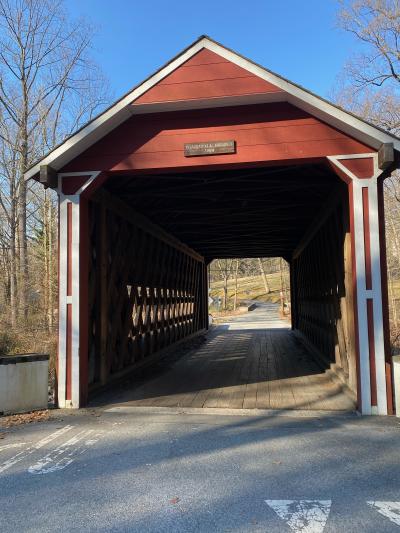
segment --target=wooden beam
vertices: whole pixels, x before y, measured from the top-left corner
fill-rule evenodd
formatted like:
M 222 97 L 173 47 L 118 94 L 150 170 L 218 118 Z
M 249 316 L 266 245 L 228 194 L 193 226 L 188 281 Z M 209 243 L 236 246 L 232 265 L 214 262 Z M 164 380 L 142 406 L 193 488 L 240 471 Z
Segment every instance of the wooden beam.
M 46 188 L 56 188 L 58 185 L 58 177 L 57 173 L 51 166 L 47 165 L 41 165 L 40 168 L 40 183 Z
M 295 259 L 299 256 L 309 243 L 334 210 L 339 202 L 341 198 L 341 194 L 334 194 L 322 207 L 315 217 L 302 239 L 295 249 L 292 255 L 292 258 Z
M 99 215 L 99 240 L 98 244 L 99 250 L 97 250 L 99 263 L 99 292 L 100 304 L 99 302 L 100 320 L 99 342 L 100 344 L 100 380 L 103 385 L 108 381 L 109 371 L 109 365 L 107 349 L 108 321 L 108 300 L 107 296 L 108 276 L 108 259 L 107 236 L 107 232 L 106 223 L 107 219 L 106 210 L 104 204 L 101 203 Z
M 381 146 L 378 152 L 378 166 L 380 170 L 385 170 L 393 164 L 395 160 L 394 151 L 394 147 L 393 143 L 385 143 L 381 145 Z
M 135 211 L 129 206 L 129 205 L 102 189 L 93 197 L 93 201 L 103 201 L 108 209 L 144 231 L 167 244 L 199 261 L 204 262 L 204 257 L 180 241 L 157 225 L 152 222 L 145 216 Z

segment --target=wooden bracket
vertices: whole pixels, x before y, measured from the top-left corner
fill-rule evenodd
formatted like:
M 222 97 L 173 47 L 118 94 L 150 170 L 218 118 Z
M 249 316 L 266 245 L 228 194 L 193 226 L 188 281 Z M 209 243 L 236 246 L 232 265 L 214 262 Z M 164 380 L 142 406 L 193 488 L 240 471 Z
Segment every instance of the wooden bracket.
M 47 165 L 41 165 L 40 168 L 40 183 L 46 188 L 56 188 L 58 185 L 58 177 L 57 173 L 51 166 Z
M 380 170 L 385 170 L 393 164 L 395 160 L 394 151 L 394 147 L 393 143 L 385 143 L 381 145 L 381 146 L 378 152 L 378 166 Z

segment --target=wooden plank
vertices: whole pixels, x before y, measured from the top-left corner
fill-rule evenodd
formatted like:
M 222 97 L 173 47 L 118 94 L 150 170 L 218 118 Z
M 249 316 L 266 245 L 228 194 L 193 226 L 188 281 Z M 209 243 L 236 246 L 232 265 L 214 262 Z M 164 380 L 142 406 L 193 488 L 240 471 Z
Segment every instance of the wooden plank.
M 118 198 L 114 196 L 104 190 L 100 190 L 95 197 L 104 201 L 108 209 L 114 212 L 118 216 L 123 218 L 135 226 L 141 229 L 147 233 L 186 254 L 201 262 L 205 259 L 199 254 L 190 248 L 149 220 L 143 215 L 136 212 L 127 204 Z
M 274 408 L 328 409 L 332 410 L 353 409 L 352 399 L 342 391 L 340 384 L 330 374 L 321 372 L 306 352 L 304 358 L 298 358 L 303 349 L 296 344 L 289 331 L 267 331 L 251 332 L 250 337 L 244 337 L 242 332 L 217 331 L 201 347 L 192 349 L 167 370 L 140 387 L 130 395 L 130 402 L 134 405 L 150 405 L 180 407 L 204 407 L 237 408 L 245 407 Z M 254 396 L 246 396 L 247 387 L 251 375 L 257 376 L 251 384 L 258 384 L 256 402 Z M 266 386 L 267 394 L 272 383 L 272 402 L 260 393 L 260 386 Z M 264 374 L 269 369 L 267 381 L 263 379 L 256 364 L 264 359 L 269 365 L 261 364 Z
M 287 103 L 276 103 L 272 104 L 236 107 L 233 114 L 231 108 L 210 111 L 206 110 L 152 114 L 148 116 L 136 116 L 118 127 L 67 165 L 65 171 L 81 171 L 85 169 L 100 168 L 105 171 L 136 172 L 146 169 L 171 169 L 181 167 L 197 167 L 205 165 L 224 165 L 228 163 L 246 163 L 258 161 L 283 161 L 308 158 L 320 158 L 341 153 L 365 153 L 370 151 L 369 147 L 351 138 Z M 237 141 L 237 153 L 223 156 L 209 156 L 199 159 L 184 158 L 183 147 L 184 142 L 195 142 L 213 140 L 220 140 L 222 132 Z M 118 145 L 118 154 L 114 151 Z
M 227 380 L 229 385 L 224 387 L 218 399 L 217 407 L 226 407 L 232 409 L 238 409 L 243 407 L 243 403 L 246 390 L 246 383 L 241 380 L 241 377 L 248 354 L 249 345 L 248 340 L 239 337 L 233 345 L 229 342 L 230 348 L 227 355 L 227 359 L 235 358 L 230 372 L 226 372 L 228 378 Z
M 107 349 L 108 335 L 108 255 L 107 232 L 107 214 L 106 209 L 103 203 L 100 204 L 99 231 L 99 248 L 98 252 L 99 256 L 99 295 L 100 303 L 99 307 L 100 311 L 100 329 L 99 333 L 100 351 L 100 381 L 103 385 L 108 381 L 109 369 Z
M 297 409 L 310 409 L 309 396 L 309 383 L 307 379 L 308 374 L 315 371 L 315 364 L 311 364 L 306 355 L 302 356 L 302 347 L 298 343 L 296 344 L 292 333 L 283 339 L 285 349 L 290 355 L 290 359 L 292 374 L 293 376 L 291 384 L 295 405 Z
M 257 407 L 257 401 L 259 382 L 262 379 L 259 374 L 259 345 L 257 341 L 259 336 L 254 333 L 249 347 L 248 358 L 248 363 L 245 369 L 246 373 L 243 372 L 243 377 L 246 381 L 245 388 L 245 393 L 243 401 L 243 408 L 250 409 Z M 269 404 L 269 392 L 268 394 L 268 406 Z
M 273 332 L 267 332 L 266 339 L 267 343 L 268 363 L 269 386 L 270 402 L 270 409 L 278 409 L 285 406 L 280 381 L 281 377 L 281 370 L 278 359 L 278 355 L 276 349 Z
M 227 385 L 228 387 L 231 380 L 231 374 L 237 364 L 237 360 L 229 361 L 229 355 L 234 352 L 234 347 L 238 345 L 233 335 L 229 335 L 229 343 L 225 343 L 217 350 L 213 351 L 211 356 L 214 357 L 214 366 L 211 378 L 212 380 L 212 387 L 204 404 L 204 407 L 223 407 L 226 403 L 226 398 L 223 397 L 228 393 L 224 390 Z
M 197 352 L 197 354 L 203 362 L 203 365 L 196 381 L 196 385 L 197 391 L 193 399 L 189 402 L 188 406 L 193 407 L 204 407 L 209 397 L 214 395 L 213 393 L 218 384 L 220 376 L 215 371 L 217 365 L 219 364 L 214 361 L 215 350 L 214 352 L 213 344 L 218 335 L 213 335 L 211 334 L 208 339 L 206 345 L 203 345 Z
M 198 63 L 192 64 L 190 58 L 186 63 L 178 68 L 138 98 L 134 104 L 144 104 L 184 100 L 201 99 L 272 92 L 282 93 L 281 89 L 268 82 L 237 65 L 223 60 L 213 63 L 200 64 Z
M 301 253 L 307 246 L 320 229 L 326 222 L 336 208 L 341 199 L 340 195 L 334 193 L 324 204 L 313 220 L 301 241 L 292 254 L 292 258 L 294 259 L 298 258 Z

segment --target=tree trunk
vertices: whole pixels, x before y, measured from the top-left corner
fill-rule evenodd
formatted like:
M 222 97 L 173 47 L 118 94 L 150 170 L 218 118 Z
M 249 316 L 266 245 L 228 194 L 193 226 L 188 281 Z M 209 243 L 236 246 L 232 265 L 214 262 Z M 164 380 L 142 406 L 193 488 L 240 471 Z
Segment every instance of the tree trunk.
M 11 221 L 10 228 L 10 307 L 11 327 L 15 328 L 17 323 L 18 311 L 18 303 L 17 292 L 18 292 L 16 271 L 17 273 L 17 262 L 16 258 L 17 247 L 16 228 L 15 224 L 16 218 L 16 203 L 14 195 L 12 193 L 10 216 Z
M 43 205 L 43 247 L 44 269 L 45 273 L 44 280 L 44 309 L 47 323 L 47 327 L 50 333 L 52 331 L 53 321 L 53 285 L 52 287 L 53 282 L 52 247 L 52 225 L 51 221 L 52 217 L 52 208 L 51 201 L 47 192 L 45 190 Z
M 239 265 L 239 261 L 237 258 L 236 262 L 235 277 L 235 283 L 234 302 L 234 310 L 236 310 L 237 306 L 237 302 L 238 284 L 238 275 Z
M 53 242 L 54 242 L 53 235 L 54 226 L 53 209 L 51 199 L 49 199 L 48 235 L 49 235 L 48 241 L 49 259 L 49 270 L 48 293 L 48 323 L 49 331 L 52 332 L 54 323 L 54 265 Z
M 228 287 L 228 279 L 227 270 L 225 266 L 224 284 L 224 304 L 224 310 L 228 309 L 227 308 Z
M 264 268 L 261 258 L 258 258 L 258 262 L 259 264 L 260 270 L 264 285 L 266 294 L 269 294 L 270 292 L 270 287 L 267 278 Z
M 27 97 L 25 80 L 22 80 L 23 88 L 23 108 L 20 132 L 21 139 L 20 150 L 20 167 L 18 205 L 18 229 L 19 251 L 19 303 L 23 313 L 23 317 L 25 322 L 27 321 L 28 311 L 28 286 L 27 288 L 28 274 L 27 240 L 26 225 L 27 193 L 26 183 L 24 179 L 24 173 L 28 166 L 28 143 L 27 120 L 28 112 L 27 108 L 28 104 L 28 97 Z
M 223 268 L 220 260 L 218 258 L 217 263 L 224 283 L 223 286 L 223 309 L 226 310 L 227 308 L 228 283 L 228 276 L 227 261 L 225 258 L 225 267 Z
M 279 261 L 280 277 L 280 311 L 283 317 L 284 311 L 284 289 L 283 270 L 282 259 L 281 257 Z

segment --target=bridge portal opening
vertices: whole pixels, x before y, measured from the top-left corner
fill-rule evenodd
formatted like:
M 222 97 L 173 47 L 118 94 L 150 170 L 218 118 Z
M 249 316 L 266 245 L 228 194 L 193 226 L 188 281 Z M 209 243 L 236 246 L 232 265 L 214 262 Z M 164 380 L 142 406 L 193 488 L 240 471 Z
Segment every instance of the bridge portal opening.
M 208 289 L 207 266 L 215 259 L 282 257 L 290 266 L 291 328 L 307 347 L 327 361 L 357 396 L 357 406 L 365 415 L 393 413 L 392 366 L 389 339 L 383 198 L 383 180 L 399 165 L 400 140 L 204 36 L 27 170 L 25 179 L 36 179 L 58 191 L 60 202 L 60 273 L 58 376 L 58 405 L 80 407 L 96 389 L 156 359 L 165 350 L 194 335 L 208 330 Z
M 209 367 L 209 377 L 220 374 L 225 387 L 238 387 L 245 392 L 247 378 L 253 385 L 291 379 L 305 379 L 315 373 L 324 381 L 329 395 L 333 379 L 338 375 L 342 381 L 332 396 L 339 395 L 344 386 L 355 399 L 357 383 L 352 324 L 346 312 L 350 304 L 351 272 L 345 272 L 349 261 L 349 236 L 348 197 L 345 184 L 324 164 L 296 165 L 137 175 L 122 174 L 106 182 L 89 202 L 90 236 L 89 295 L 89 393 L 97 388 L 158 360 L 180 342 L 209 329 L 210 302 L 213 297 L 212 272 L 218 265 L 222 281 L 228 264 L 231 271 L 242 257 L 259 264 L 261 280 L 266 262 L 278 257 L 280 284 L 277 306 L 258 305 L 248 316 L 249 321 L 221 329 L 215 322 L 210 335 L 218 340 L 205 342 L 211 358 L 231 361 L 241 352 L 243 369 L 239 372 L 237 363 L 214 372 Z M 177 388 L 172 371 L 169 386 L 157 377 L 160 389 L 134 401 L 184 405 L 193 400 L 197 407 L 203 397 L 205 406 L 214 404 L 212 399 L 204 398 L 204 390 L 222 389 L 218 380 L 213 387 L 198 369 L 193 373 L 187 364 L 188 372 Z M 324 392 L 316 383 L 313 390 L 318 394 L 312 402 L 297 395 L 293 403 L 274 399 L 272 407 L 332 406 L 344 404 L 321 400 Z M 249 377 L 249 364 L 261 369 Z M 235 304 L 252 305 L 251 296 Z M 259 318 L 258 327 L 251 327 L 251 316 Z M 262 361 L 269 355 L 271 360 L 268 371 Z M 265 408 L 271 405 L 264 399 L 258 403 Z M 193 368 L 197 367 L 198 357 L 193 355 Z M 254 343 L 259 344 L 258 355 L 254 351 Z M 328 370 L 330 374 L 323 379 L 321 373 Z M 275 319 L 279 327 L 270 327 Z M 240 394 L 234 406 L 240 405 Z M 246 406 L 244 393 L 241 406 Z M 152 370 L 146 370 L 148 379 Z M 196 383 L 195 374 L 202 384 Z

